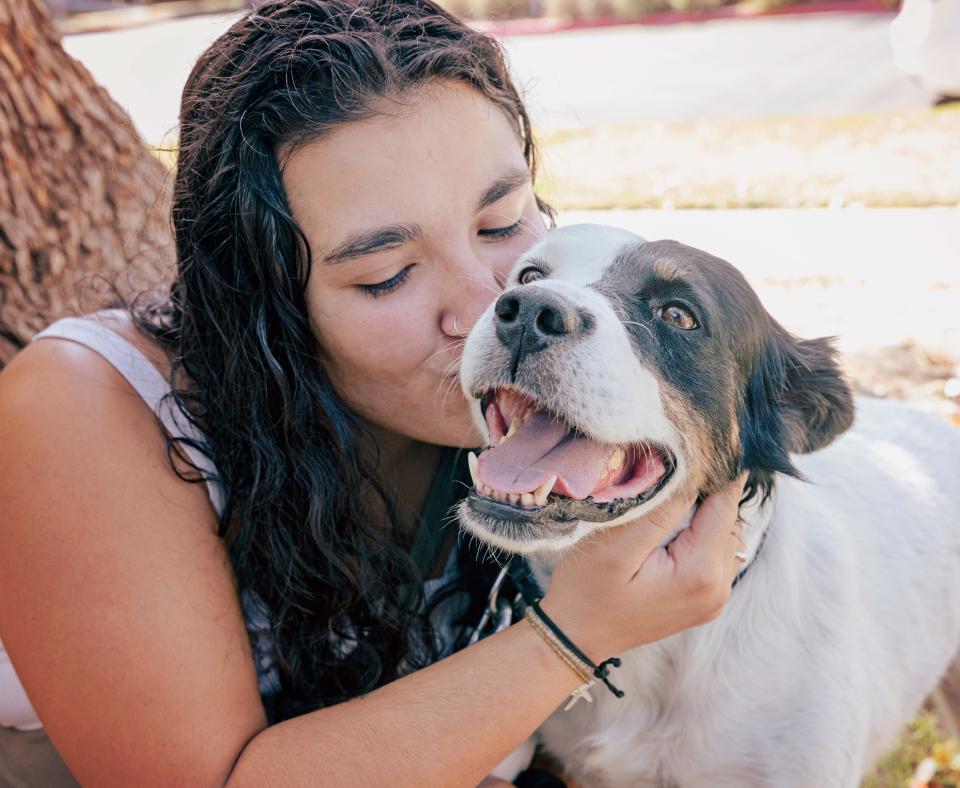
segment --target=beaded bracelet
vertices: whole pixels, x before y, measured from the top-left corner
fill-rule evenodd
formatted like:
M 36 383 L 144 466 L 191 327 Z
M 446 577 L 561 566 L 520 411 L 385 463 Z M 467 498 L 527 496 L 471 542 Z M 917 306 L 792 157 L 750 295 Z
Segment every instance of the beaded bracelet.
M 608 659 L 596 665 L 573 643 L 541 608 L 538 600 L 529 602 L 524 612 L 524 617 L 532 627 L 551 648 L 581 679 L 584 683 L 570 694 L 571 699 L 564 709 L 569 710 L 578 700 L 583 699 L 591 703 L 593 699 L 588 690 L 600 679 L 616 697 L 621 698 L 625 695 L 608 680 L 609 666 L 620 667 L 622 661 L 616 657 Z

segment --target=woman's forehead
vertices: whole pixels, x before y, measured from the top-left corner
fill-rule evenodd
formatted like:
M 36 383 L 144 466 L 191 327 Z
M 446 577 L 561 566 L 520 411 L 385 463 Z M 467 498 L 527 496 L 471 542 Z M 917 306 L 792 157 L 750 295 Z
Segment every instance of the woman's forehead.
M 479 198 L 498 178 L 527 169 L 518 135 L 504 111 L 475 90 L 454 82 L 409 96 L 399 105 L 391 101 L 386 114 L 342 125 L 322 137 L 295 149 L 284 162 L 283 178 L 290 209 L 312 243 L 324 247 L 354 229 L 377 225 L 420 223 L 432 219 L 475 211 Z

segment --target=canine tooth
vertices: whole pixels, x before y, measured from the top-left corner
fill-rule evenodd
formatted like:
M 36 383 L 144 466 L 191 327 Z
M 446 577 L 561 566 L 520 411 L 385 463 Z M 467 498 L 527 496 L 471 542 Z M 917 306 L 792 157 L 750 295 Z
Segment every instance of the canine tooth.
M 615 470 L 623 466 L 625 458 L 625 454 L 622 448 L 618 447 L 608 461 L 608 470 Z
M 557 474 L 552 474 L 544 483 L 533 492 L 533 496 L 537 505 L 542 506 L 545 504 L 548 496 L 552 490 L 558 478 Z
M 503 443 L 506 439 L 507 436 L 506 435 L 502 435 L 498 443 L 498 445 Z
M 510 426 L 506 434 L 504 439 L 511 437 L 515 433 L 517 429 L 519 420 L 515 418 L 511 422 Z
M 477 470 L 478 462 L 478 458 L 474 452 L 469 452 L 468 457 L 468 463 L 470 472 L 475 488 L 479 487 L 480 482 L 479 482 Z
M 523 493 L 521 496 L 521 504 L 526 507 L 530 507 L 534 506 L 535 502 L 535 496 L 531 493 Z

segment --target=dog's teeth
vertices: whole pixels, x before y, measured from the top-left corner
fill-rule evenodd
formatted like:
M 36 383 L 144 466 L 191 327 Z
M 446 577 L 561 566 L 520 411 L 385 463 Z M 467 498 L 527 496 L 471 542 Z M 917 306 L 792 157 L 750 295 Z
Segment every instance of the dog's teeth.
M 544 484 L 537 488 L 532 494 L 537 506 L 543 506 L 546 502 L 548 496 L 552 490 L 558 478 L 557 474 L 552 474 Z
M 510 426 L 506 434 L 504 439 L 511 437 L 516 431 L 518 427 L 519 419 L 515 418 L 511 421 Z
M 475 488 L 479 488 L 480 484 L 478 477 L 477 466 L 478 468 L 478 458 L 474 452 L 470 452 L 468 455 L 468 464 L 473 483 Z
M 608 470 L 617 470 L 622 467 L 625 459 L 625 454 L 622 448 L 618 447 L 608 461 Z
M 521 496 L 521 504 L 525 507 L 531 507 L 535 505 L 535 496 L 531 493 L 523 493 Z
M 498 445 L 503 443 L 506 439 L 507 436 L 506 435 L 502 435 L 498 443 Z
M 522 495 L 518 493 L 514 493 L 509 495 L 509 502 L 515 505 L 519 505 L 522 499 Z

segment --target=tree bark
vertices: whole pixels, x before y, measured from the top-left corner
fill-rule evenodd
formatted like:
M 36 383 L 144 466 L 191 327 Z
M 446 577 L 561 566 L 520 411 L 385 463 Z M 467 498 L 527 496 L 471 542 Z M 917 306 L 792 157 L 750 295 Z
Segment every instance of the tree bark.
M 0 368 L 40 329 L 59 317 L 100 308 L 111 301 L 111 282 L 125 298 L 168 279 L 173 270 L 173 243 L 169 220 L 171 176 L 142 141 L 128 116 L 93 79 L 87 70 L 63 50 L 58 30 L 38 0 L 0 0 Z

